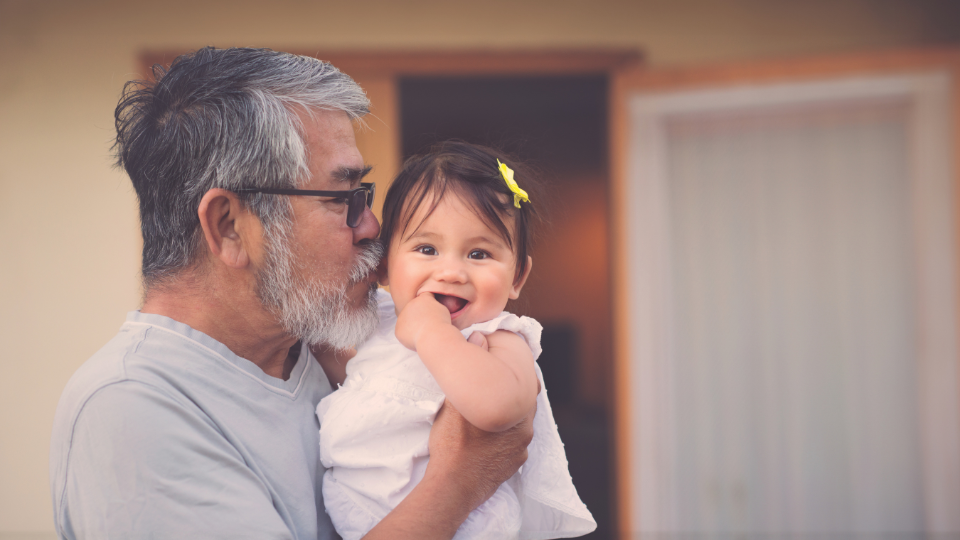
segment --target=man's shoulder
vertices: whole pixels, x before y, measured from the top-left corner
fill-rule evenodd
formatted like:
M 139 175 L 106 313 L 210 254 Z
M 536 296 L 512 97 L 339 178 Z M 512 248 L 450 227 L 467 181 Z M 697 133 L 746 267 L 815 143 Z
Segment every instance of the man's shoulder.
M 233 523 L 248 519 L 253 531 L 262 526 L 271 529 L 275 537 L 285 537 L 287 527 L 272 509 L 270 494 L 264 482 L 249 465 L 250 461 L 221 430 L 221 426 L 198 405 L 168 386 L 162 386 L 141 377 L 103 376 L 87 387 L 82 401 L 62 403 L 55 422 L 51 445 L 50 478 L 56 528 L 61 534 L 74 529 L 87 531 L 91 537 L 131 537 L 143 531 L 168 531 L 170 537 L 184 537 L 201 530 L 226 531 Z M 193 500 L 237 509 L 233 515 L 225 511 L 183 513 Z M 103 508 L 112 508 L 121 499 L 128 506 L 103 516 Z M 231 532 L 235 538 L 243 527 Z
M 235 538 L 244 531 L 258 531 L 256 537 L 285 537 L 281 532 L 294 527 L 310 531 L 317 526 L 315 492 L 319 442 L 318 432 L 303 427 L 317 424 L 312 412 L 329 385 L 319 369 L 308 369 L 312 357 L 303 353 L 303 365 L 290 380 L 269 384 L 268 376 L 256 377 L 253 368 L 217 342 L 164 325 L 127 321 L 117 335 L 80 367 L 66 387 L 57 410 L 51 439 L 50 476 L 57 530 L 64 535 L 73 527 L 168 531 L 179 526 L 183 531 L 160 536 L 191 537 L 186 531 L 217 530 Z M 272 496 L 276 496 L 304 518 L 300 520 L 278 516 Z M 101 524 L 102 508 L 126 500 L 123 511 L 111 512 L 108 521 Z M 185 512 L 190 515 L 182 520 L 169 518 Z M 204 512 L 192 512 L 196 503 L 205 508 Z M 278 534 L 258 534 L 266 528 Z M 284 467 L 269 466 L 273 459 Z
M 100 389 L 125 380 L 129 378 L 126 362 L 142 342 L 146 333 L 146 328 L 139 328 L 124 324 L 115 336 L 78 368 L 69 380 L 61 396 L 59 409 L 70 408 L 74 405 L 79 405 Z
M 188 349 L 182 345 L 176 348 L 176 354 L 163 354 L 171 352 L 169 342 L 178 340 L 177 336 L 166 332 L 158 332 L 156 328 L 149 325 L 138 324 L 128 321 L 122 325 L 116 335 L 79 367 L 67 383 L 61 396 L 58 415 L 63 408 L 76 414 L 76 408 L 82 406 L 91 396 L 105 388 L 121 383 L 143 384 L 163 387 L 164 376 L 157 377 L 157 372 L 165 370 L 164 364 L 172 360 L 183 360 Z M 198 351 L 196 355 L 201 355 L 202 351 Z
M 125 392 L 127 388 L 140 387 L 148 392 L 155 391 L 139 377 L 136 369 L 131 370 L 131 360 L 135 360 L 148 332 L 149 328 L 124 324 L 115 336 L 81 365 L 68 381 L 61 395 L 55 415 L 51 444 L 51 461 L 56 462 L 57 453 L 69 447 L 77 419 L 85 407 L 98 395 Z M 137 404 L 132 401 L 125 404 L 121 411 L 130 412 Z M 120 412 L 106 409 L 104 413 Z
M 62 393 L 55 413 L 51 443 L 51 464 L 67 457 L 80 415 L 92 416 L 103 422 L 120 421 L 126 418 L 147 418 L 151 410 L 166 408 L 158 403 L 163 402 L 180 407 L 189 405 L 189 399 L 182 395 L 179 382 L 188 377 L 186 365 L 204 356 L 202 351 L 194 351 L 177 341 L 190 342 L 174 334 L 150 325 L 133 323 L 129 320 L 120 327 L 116 335 L 81 365 L 68 381 Z

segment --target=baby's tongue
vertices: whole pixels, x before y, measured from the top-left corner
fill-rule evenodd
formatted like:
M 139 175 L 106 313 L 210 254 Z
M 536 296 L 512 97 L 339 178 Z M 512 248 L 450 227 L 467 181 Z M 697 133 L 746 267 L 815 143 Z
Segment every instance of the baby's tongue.
M 446 307 L 450 313 L 455 313 L 464 307 L 466 303 L 466 300 L 458 297 L 440 294 L 434 294 L 437 301 Z

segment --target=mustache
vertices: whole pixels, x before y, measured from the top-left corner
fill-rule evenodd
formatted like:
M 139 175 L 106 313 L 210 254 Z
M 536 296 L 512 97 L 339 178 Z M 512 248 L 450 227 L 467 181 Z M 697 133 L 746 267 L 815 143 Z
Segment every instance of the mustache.
M 350 283 L 354 284 L 364 280 L 372 273 L 376 271 L 384 255 L 384 246 L 378 241 L 370 241 L 361 245 L 361 250 L 357 257 L 357 259 L 350 271 L 349 276 Z

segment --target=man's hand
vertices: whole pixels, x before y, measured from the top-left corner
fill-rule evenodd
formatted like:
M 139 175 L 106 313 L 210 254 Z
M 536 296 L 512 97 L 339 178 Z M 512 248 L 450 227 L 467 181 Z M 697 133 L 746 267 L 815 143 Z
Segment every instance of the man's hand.
M 527 448 L 533 437 L 532 423 L 535 410 L 513 428 L 497 433 L 483 431 L 470 424 L 450 405 L 445 403 L 437 415 L 429 439 L 430 459 L 423 479 L 404 500 L 365 536 L 363 540 L 450 540 L 472 510 L 488 499 L 502 483 L 511 477 L 527 459 Z
M 421 336 L 430 331 L 430 328 L 452 327 L 451 317 L 448 309 L 438 302 L 432 293 L 425 292 L 420 294 L 408 302 L 398 316 L 395 333 L 399 341 L 406 347 L 412 350 L 416 350 L 416 345 Z
M 461 488 L 471 510 L 487 500 L 503 482 L 510 478 L 527 460 L 527 447 L 533 439 L 533 422 L 534 410 L 522 421 L 512 428 L 498 433 L 483 431 L 466 421 L 452 405 L 445 403 L 438 414 L 430 434 L 429 443 L 430 459 L 426 475 L 434 474 L 456 484 Z
M 487 340 L 485 335 L 479 332 L 474 331 L 467 340 L 468 342 L 481 347 L 485 351 L 489 351 L 489 344 Z

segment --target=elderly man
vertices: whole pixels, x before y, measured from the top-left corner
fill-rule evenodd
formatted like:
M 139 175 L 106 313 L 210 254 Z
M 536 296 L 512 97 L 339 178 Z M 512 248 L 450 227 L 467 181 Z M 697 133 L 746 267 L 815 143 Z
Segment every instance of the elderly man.
M 343 371 L 332 355 L 321 367 L 307 346 L 345 349 L 363 340 L 376 326 L 374 270 L 380 257 L 377 222 L 370 210 L 374 188 L 360 182 L 367 170 L 355 143 L 352 121 L 367 113 L 368 101 L 356 83 L 330 65 L 313 59 L 265 50 L 207 48 L 177 59 L 155 84 L 128 83 L 116 113 L 118 156 L 138 194 L 142 226 L 145 297 L 141 310 L 129 314 L 118 335 L 79 369 L 64 390 L 56 415 L 51 452 L 51 484 L 58 535 L 65 538 L 331 538 L 336 536 L 322 506 L 316 406 Z M 430 442 L 431 460 L 423 481 L 367 538 L 450 538 L 465 517 L 521 465 L 532 433 L 528 422 L 505 434 L 488 434 L 470 427 L 453 409 L 443 409 L 434 426 Z

